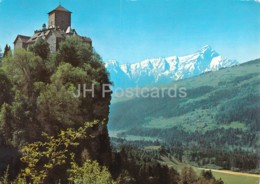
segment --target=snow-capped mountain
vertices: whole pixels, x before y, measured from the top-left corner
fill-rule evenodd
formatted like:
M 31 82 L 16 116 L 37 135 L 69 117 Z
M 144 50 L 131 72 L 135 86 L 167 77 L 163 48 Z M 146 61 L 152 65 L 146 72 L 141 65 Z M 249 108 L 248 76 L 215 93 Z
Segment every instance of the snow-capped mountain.
M 177 57 L 179 56 L 174 56 L 163 58 L 147 59 L 137 63 L 131 64 L 119 64 L 116 60 L 111 60 L 106 63 L 106 67 L 110 74 L 111 81 L 113 82 L 114 86 L 123 88 L 130 87 L 141 87 L 149 85 L 166 83 L 172 81 L 196 76 L 209 71 L 215 71 L 221 68 L 229 67 L 238 64 L 237 60 L 226 59 L 221 56 L 208 45 L 203 47 L 199 50 L 193 54 L 185 56 Z

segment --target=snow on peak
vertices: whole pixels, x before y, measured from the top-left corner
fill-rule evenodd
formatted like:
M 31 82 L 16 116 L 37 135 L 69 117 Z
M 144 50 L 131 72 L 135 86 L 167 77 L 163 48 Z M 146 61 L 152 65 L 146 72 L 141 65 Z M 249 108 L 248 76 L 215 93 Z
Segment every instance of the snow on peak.
M 106 66 L 113 65 L 119 65 L 119 63 L 115 60 L 111 60 L 113 59 L 109 60 L 106 62 L 105 63 Z
M 212 47 L 210 45 L 207 45 L 203 46 L 200 50 L 200 51 L 205 52 L 207 50 L 212 50 Z
M 130 64 L 120 64 L 115 60 L 109 60 L 105 65 L 110 74 L 110 77 L 115 86 L 122 87 L 126 87 L 145 86 L 149 85 L 166 83 L 175 80 L 192 77 L 196 76 L 208 71 L 215 71 L 221 69 L 219 68 L 228 67 L 238 64 L 237 60 L 233 60 L 222 58 L 210 45 L 206 45 L 193 54 L 188 55 L 179 57 L 177 56 L 173 56 L 165 58 L 163 57 L 150 59 L 146 59 L 142 61 L 136 63 Z

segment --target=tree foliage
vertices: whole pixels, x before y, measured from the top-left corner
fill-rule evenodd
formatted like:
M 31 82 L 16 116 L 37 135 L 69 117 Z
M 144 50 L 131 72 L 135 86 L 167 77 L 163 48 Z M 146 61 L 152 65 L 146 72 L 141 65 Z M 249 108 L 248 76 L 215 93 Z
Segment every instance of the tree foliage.
M 7 43 L 4 50 L 3 58 L 4 56 L 4 58 L 7 57 L 11 52 L 11 48 Z
M 184 167 L 181 171 L 179 184 L 188 184 L 188 183 L 190 184 L 195 183 L 197 179 L 195 171 L 190 167 Z
M 73 160 L 74 156 L 73 152 L 69 151 L 71 146 L 79 146 L 78 140 L 87 137 L 86 130 L 96 124 L 98 122 L 94 122 L 85 124 L 85 126 L 80 128 L 76 131 L 70 128 L 65 131 L 61 131 L 57 137 L 51 136 L 43 132 L 43 134 L 45 141 L 41 141 L 35 142 L 25 146 L 21 150 L 21 155 L 22 153 L 21 161 L 25 163 L 26 167 L 21 172 L 21 177 L 28 178 L 31 182 L 36 183 L 45 183 L 45 180 L 53 169 L 57 166 L 65 164 L 67 160 Z
M 116 184 L 116 182 L 114 182 L 107 168 L 105 167 L 100 167 L 98 163 L 99 162 L 93 161 L 88 160 L 84 162 L 82 166 L 79 166 L 77 163 L 73 162 L 72 161 L 72 166 L 70 170 L 69 171 L 70 175 L 69 179 L 72 183 L 77 184 L 85 184 L 89 183 L 100 184 Z
M 46 67 L 44 63 L 40 57 L 36 56 L 32 53 L 23 49 L 19 49 L 15 51 L 14 57 L 10 57 L 6 58 L 5 59 L 3 63 L 3 67 L 7 74 L 13 85 L 15 85 L 15 89 L 20 91 L 25 95 L 29 97 L 33 96 L 34 84 L 36 82 L 40 82 L 40 81 L 44 82 L 46 81 L 45 70 L 46 72 Z
M 61 43 L 59 47 L 60 47 L 58 53 L 58 62 L 65 62 L 69 63 L 74 66 L 81 66 L 86 62 L 84 61 L 89 61 L 92 56 L 92 49 L 89 44 L 88 44 L 84 42 L 80 41 L 80 39 L 76 37 L 71 37 L 66 39 L 66 41 Z
M 21 150 L 21 155 L 22 153 L 21 161 L 25 164 L 25 168 L 21 170 L 17 178 L 12 183 L 16 184 L 27 183 L 34 183 L 38 184 L 49 183 L 48 178 L 50 174 L 57 166 L 61 166 L 67 164 L 72 166 L 68 169 L 68 173 L 69 177 L 68 180 L 75 184 L 79 183 L 79 184 L 83 183 L 112 184 L 114 183 L 110 174 L 106 167 L 100 167 L 96 161 L 92 161 L 88 160 L 84 162 L 82 166 L 80 166 L 76 163 L 74 158 L 76 154 L 71 151 L 71 147 L 79 146 L 79 140 L 88 137 L 92 135 L 86 135 L 86 130 L 94 126 L 98 122 L 94 121 L 94 122 L 87 123 L 82 127 L 76 130 L 70 128 L 66 130 L 59 133 L 57 137 L 51 136 L 45 133 L 42 134 L 44 141 L 35 142 L 25 146 Z M 8 172 L 6 172 L 3 178 L 3 182 L 0 181 L 1 184 L 8 184 Z M 56 182 L 60 181 L 64 181 L 64 178 L 56 178 Z M 50 182 L 54 182 L 53 178 Z
M 50 50 L 49 45 L 46 41 L 41 38 L 38 38 L 34 44 L 29 47 L 29 51 L 33 52 L 35 55 L 39 56 L 44 60 L 45 60 L 49 57 L 50 53 Z
M 42 132 L 46 132 L 50 136 L 58 136 L 60 132 L 70 128 L 78 129 L 84 125 L 84 122 L 88 122 L 98 120 L 99 123 L 85 131 L 93 136 L 89 139 L 82 139 L 79 146 L 75 148 L 70 148 L 69 151 L 74 150 L 77 164 L 82 164 L 84 155 L 86 151 L 89 159 L 98 160 L 99 163 L 109 165 L 111 153 L 110 144 L 106 124 L 107 124 L 111 94 L 108 93 L 103 99 L 102 94 L 102 85 L 106 83 L 110 83 L 104 64 L 96 52 L 87 44 L 81 40 L 73 36 L 60 44 L 59 50 L 54 53 L 50 53 L 48 44 L 43 40 L 39 39 L 31 46 L 29 50 L 19 49 L 15 50 L 14 55 L 9 54 L 4 58 L 0 70 L 0 83 L 3 90 L 0 93 L 0 148 L 4 149 L 9 148 L 18 151 L 27 144 L 43 142 L 47 139 L 40 136 Z M 86 84 L 88 88 L 95 83 L 95 92 L 94 99 L 90 92 L 85 96 L 81 96 L 77 98 L 72 95 L 77 92 L 79 84 Z M 17 160 L 13 160 L 14 164 L 10 165 L 10 170 L 15 171 L 11 177 L 13 178 L 22 166 Z M 63 174 L 69 166 L 69 165 L 63 166 Z M 0 173 L 4 171 L 1 170 L 4 166 L 0 166 Z M 7 160 L 12 158 L 7 156 Z M 40 146 L 46 146 L 45 143 Z M 46 162 L 44 158 L 42 162 Z M 17 167 L 13 168 L 15 164 Z
M 0 71 L 0 84 L 1 88 L 0 95 L 0 106 L 4 103 L 8 103 L 10 102 L 12 98 L 12 94 L 11 90 L 12 86 L 11 82 L 5 73 L 1 68 Z

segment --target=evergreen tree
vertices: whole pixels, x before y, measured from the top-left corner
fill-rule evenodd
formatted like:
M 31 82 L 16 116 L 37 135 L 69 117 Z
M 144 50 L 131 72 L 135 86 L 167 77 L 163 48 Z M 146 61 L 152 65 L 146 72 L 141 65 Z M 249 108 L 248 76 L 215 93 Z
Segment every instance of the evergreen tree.
M 7 103 L 9 103 L 11 100 L 11 90 L 12 86 L 11 82 L 8 78 L 4 71 L 0 69 L 0 84 L 1 88 L 0 93 L 0 108 L 2 104 L 6 102 Z
M 11 107 L 7 104 L 3 104 L 1 109 L 0 116 L 0 131 L 1 135 L 0 139 L 4 140 L 3 145 L 10 145 L 12 141 L 12 134 L 13 130 L 12 123 L 12 118 Z
M 9 52 L 11 52 L 11 48 L 7 43 L 4 50 L 3 58 L 4 56 L 4 58 L 8 56 Z
M 3 52 L 2 54 L 2 49 L 0 47 L 0 63 L 2 62 Z
M 181 171 L 179 184 L 191 184 L 195 183 L 197 178 L 196 179 L 196 174 L 194 170 L 190 167 L 183 167 Z

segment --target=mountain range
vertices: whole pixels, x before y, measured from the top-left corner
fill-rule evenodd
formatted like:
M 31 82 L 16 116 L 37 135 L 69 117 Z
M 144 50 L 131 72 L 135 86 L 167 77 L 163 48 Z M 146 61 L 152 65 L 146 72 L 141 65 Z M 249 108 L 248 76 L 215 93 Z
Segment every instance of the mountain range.
M 115 87 L 127 88 L 128 87 L 141 87 L 151 85 L 168 83 L 172 81 L 197 76 L 205 72 L 214 71 L 224 68 L 239 64 L 236 60 L 228 59 L 223 57 L 208 45 L 206 45 L 196 52 L 192 54 L 185 56 L 179 56 L 163 57 L 151 59 L 146 59 L 142 61 L 136 63 L 130 64 L 121 64 L 115 60 L 109 60 L 105 65 L 110 74 L 110 78 L 113 83 Z

